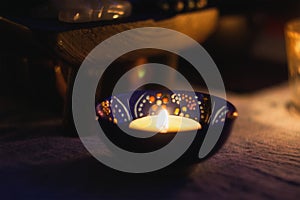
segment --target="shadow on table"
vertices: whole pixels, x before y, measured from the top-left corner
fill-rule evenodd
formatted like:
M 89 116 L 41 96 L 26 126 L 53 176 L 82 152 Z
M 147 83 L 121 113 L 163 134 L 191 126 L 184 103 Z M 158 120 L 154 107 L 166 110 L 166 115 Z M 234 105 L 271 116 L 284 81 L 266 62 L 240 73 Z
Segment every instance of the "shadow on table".
M 157 172 L 142 174 L 131 174 L 119 172 L 111 169 L 103 165 L 95 159 L 91 157 L 87 158 L 65 163 L 54 164 L 45 166 L 33 167 L 27 170 L 15 172 L 5 172 L 9 182 L 0 187 L 5 188 L 3 193 L 15 198 L 26 198 L 30 197 L 41 198 L 70 199 L 93 198 L 110 198 L 114 199 L 119 198 L 125 199 L 139 198 L 149 199 L 158 198 L 173 198 L 189 181 L 189 176 L 195 166 L 176 168 L 168 168 Z

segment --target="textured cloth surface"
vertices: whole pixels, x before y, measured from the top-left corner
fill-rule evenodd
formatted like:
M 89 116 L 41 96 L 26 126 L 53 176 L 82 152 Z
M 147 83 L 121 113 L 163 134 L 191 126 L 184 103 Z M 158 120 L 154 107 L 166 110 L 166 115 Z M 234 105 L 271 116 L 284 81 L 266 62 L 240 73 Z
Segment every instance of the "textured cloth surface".
M 278 199 L 295 199 L 300 196 L 300 120 L 285 113 L 285 104 L 288 99 L 284 94 L 288 93 L 288 87 L 284 85 L 249 95 L 229 95 L 228 99 L 238 108 L 239 115 L 229 139 L 223 148 L 212 158 L 184 169 L 171 169 L 167 171 L 141 175 L 132 175 L 121 173 L 108 169 L 92 157 L 85 149 L 79 139 L 65 136 L 58 117 L 40 109 L 15 107 L 14 100 L 1 98 L 0 127 L 0 185 L 1 199 L 11 198 L 76 199 L 87 199 L 120 198 L 124 199 L 141 198 L 145 199 L 164 198 L 186 199 L 191 198 L 236 198 L 255 199 L 259 198 Z M 283 98 L 280 102 L 277 98 Z

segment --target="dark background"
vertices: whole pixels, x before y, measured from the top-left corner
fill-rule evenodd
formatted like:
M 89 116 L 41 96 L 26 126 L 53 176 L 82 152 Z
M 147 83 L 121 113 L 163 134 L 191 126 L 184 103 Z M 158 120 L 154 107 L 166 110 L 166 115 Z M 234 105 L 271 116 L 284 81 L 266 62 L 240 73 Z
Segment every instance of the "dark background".
M 221 14 L 218 27 L 216 31 L 203 45 L 214 60 L 219 68 L 223 77 L 227 90 L 240 93 L 248 92 L 252 92 L 287 80 L 287 68 L 284 39 L 284 24 L 290 19 L 297 17 L 300 8 L 299 1 L 288 0 L 288 1 L 273 0 L 239 1 L 230 0 L 226 1 L 213 1 L 219 8 Z M 54 65 L 52 58 L 52 52 L 30 34 L 26 31 L 20 31 L 2 22 L 0 42 L 1 42 L 0 55 L 0 81 L 1 95 L 16 96 L 22 96 L 22 100 L 25 101 L 29 98 L 28 103 L 36 104 L 40 102 L 47 103 L 52 108 L 49 110 L 58 110 L 62 107 L 62 102 L 55 89 L 52 65 Z M 9 2 L 3 3 L 2 12 L 4 16 L 9 16 L 13 19 L 18 15 L 14 13 L 13 5 Z M 41 1 L 34 1 L 20 4 L 29 9 L 30 3 L 35 3 Z M 25 25 L 32 25 L 33 21 L 25 20 Z M 50 23 L 46 19 L 45 26 L 51 26 L 54 20 Z M 16 19 L 28 19 L 27 15 L 23 13 L 24 17 L 20 17 Z M 182 60 L 179 66 L 183 69 L 185 65 Z M 195 77 L 191 76 L 191 81 L 197 82 Z

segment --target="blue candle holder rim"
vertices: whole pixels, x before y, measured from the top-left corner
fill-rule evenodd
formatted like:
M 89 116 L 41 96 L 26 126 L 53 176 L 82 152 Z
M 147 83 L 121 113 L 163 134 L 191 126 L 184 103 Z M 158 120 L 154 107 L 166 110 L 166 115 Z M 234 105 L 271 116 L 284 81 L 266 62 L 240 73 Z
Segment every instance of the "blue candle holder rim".
M 223 117 L 225 116 L 225 118 L 219 119 L 225 121 L 229 118 L 232 119 L 237 119 L 238 113 L 236 107 L 230 102 L 220 97 L 203 92 L 197 91 L 175 90 L 137 90 L 132 92 L 126 92 L 104 98 L 100 101 L 96 101 L 96 115 L 101 119 L 108 120 L 114 123 L 128 123 L 133 120 L 139 118 L 147 116 L 152 113 L 143 113 L 145 109 L 136 104 L 140 102 L 144 102 L 142 107 L 146 107 L 146 110 L 149 110 L 149 105 L 153 105 L 161 106 L 165 105 L 170 107 L 174 106 L 178 102 L 171 102 L 175 99 L 170 99 L 171 95 L 175 95 L 182 94 L 187 95 L 191 101 L 196 100 L 196 99 L 202 103 L 198 105 L 201 109 L 201 105 L 207 109 L 213 109 L 211 106 L 211 101 L 218 105 L 223 105 L 225 100 L 226 108 L 223 113 Z M 156 103 L 149 101 L 152 99 L 146 99 L 151 97 L 157 96 L 158 93 L 162 95 L 158 98 L 155 99 L 159 101 L 160 105 L 154 104 Z M 169 97 L 167 104 L 163 104 L 162 100 L 165 96 Z M 205 120 L 201 120 L 201 116 L 198 118 L 193 118 L 202 124 Z M 190 119 L 190 113 L 182 115 L 185 117 L 189 116 Z M 217 112 L 211 111 L 210 115 L 216 114 Z M 180 115 L 179 114 L 170 113 L 170 115 Z M 123 104 L 119 109 L 118 104 Z M 182 111 L 183 105 L 180 109 L 180 113 Z M 145 98 L 145 99 L 141 98 L 142 94 Z M 206 105 L 203 104 L 205 98 Z M 199 112 L 204 112 L 202 108 Z M 219 123 L 219 120 L 214 121 Z M 144 105 L 149 104 L 148 107 Z M 221 118 L 219 115 L 217 118 Z M 111 103 L 115 101 L 116 103 Z M 137 108 L 139 112 L 135 109 Z M 194 110 L 189 110 L 190 112 Z

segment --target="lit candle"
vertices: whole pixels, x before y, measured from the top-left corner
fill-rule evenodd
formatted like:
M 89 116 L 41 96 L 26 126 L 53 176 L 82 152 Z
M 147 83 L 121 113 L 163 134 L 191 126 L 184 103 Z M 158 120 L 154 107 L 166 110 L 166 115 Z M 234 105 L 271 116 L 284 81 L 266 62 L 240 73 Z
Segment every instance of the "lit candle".
M 137 130 L 152 132 L 168 133 L 169 132 L 189 131 L 201 129 L 201 127 L 200 123 L 192 119 L 191 119 L 184 117 L 179 116 L 171 115 L 168 114 L 167 110 L 163 109 L 162 109 L 158 115 L 148 116 L 141 118 L 139 118 L 135 120 L 130 123 L 129 128 Z

